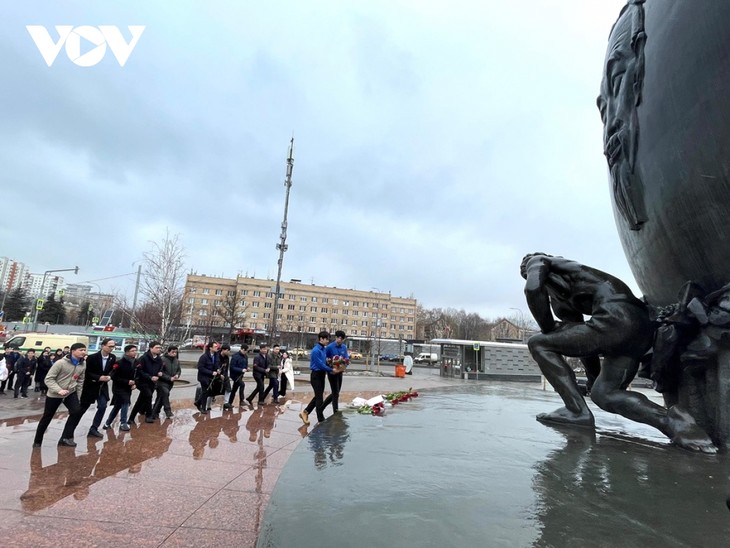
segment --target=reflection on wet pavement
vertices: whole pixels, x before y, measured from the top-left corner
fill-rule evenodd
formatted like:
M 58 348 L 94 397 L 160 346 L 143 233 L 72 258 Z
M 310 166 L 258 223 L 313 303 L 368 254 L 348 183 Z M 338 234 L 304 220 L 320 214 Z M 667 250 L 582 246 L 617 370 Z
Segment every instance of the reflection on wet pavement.
M 534 415 L 560 403 L 556 394 L 512 386 L 500 387 L 482 385 L 432 393 L 387 412 L 384 418 L 348 413 L 319 425 L 295 451 L 283 472 L 265 515 L 258 547 L 315 546 L 365 546 L 386 544 L 391 548 L 418 546 L 532 546 L 536 547 L 597 546 L 725 546 L 730 536 L 730 516 L 724 500 L 730 491 L 728 455 L 699 455 L 672 446 L 652 428 L 596 410 L 597 430 L 549 427 L 537 422 Z
M 191 409 L 176 409 L 176 418 L 153 424 L 133 424 L 128 432 L 118 431 L 118 424 L 106 431 L 104 439 L 83 436 L 94 414 L 88 413 L 77 430 L 77 448 L 55 446 L 65 419 L 64 413 L 52 422 L 42 449 L 31 449 L 33 436 L 40 415 L 0 421 L 0 526 L 3 531 L 3 546 L 57 546 L 67 540 L 71 545 L 98 546 L 210 546 L 222 543 L 238 546 L 254 546 L 259 533 L 261 518 L 275 484 L 294 447 L 301 441 L 299 404 L 292 404 L 296 411 L 272 405 L 234 411 L 213 410 L 210 415 L 202 415 Z
M 298 417 L 302 403 L 221 412 L 219 406 L 206 416 L 193 411 L 190 401 L 175 402 L 175 419 L 133 426 L 129 432 L 119 432 L 118 423 L 101 439 L 84 437 L 93 415 L 88 412 L 77 431 L 77 448 L 55 447 L 66 416 L 62 414 L 52 422 L 41 450 L 30 448 L 40 414 L 0 421 L 0 526 L 4 546 L 262 546 L 270 547 L 387 545 L 391 548 L 418 546 L 722 546 L 730 535 L 730 514 L 724 504 L 730 485 L 728 455 L 697 455 L 672 447 L 658 431 L 596 410 L 597 431 L 549 427 L 535 421 L 535 414 L 560 405 L 557 394 L 513 383 L 456 386 L 420 392 L 422 396 L 376 417 L 345 411 L 307 429 Z

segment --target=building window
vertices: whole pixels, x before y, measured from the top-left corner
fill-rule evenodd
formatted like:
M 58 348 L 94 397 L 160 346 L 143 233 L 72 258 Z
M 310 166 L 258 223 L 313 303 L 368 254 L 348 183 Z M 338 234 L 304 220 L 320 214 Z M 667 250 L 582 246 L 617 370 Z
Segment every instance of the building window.
M 377 303 L 373 303 L 372 307 L 376 309 L 380 308 L 379 307 L 379 304 Z
M 252 312 L 251 314 L 251 318 L 253 319 L 257 319 L 258 317 L 258 313 L 256 312 Z
M 341 323 L 342 323 L 343 327 L 344 326 L 348 325 L 348 321 L 347 319 L 343 319 Z
M 363 317 L 367 317 L 368 316 L 368 312 L 367 311 L 363 311 L 362 314 Z
M 300 299 L 301 302 L 307 302 L 307 297 L 305 296 L 301 296 Z
M 267 292 L 266 295 L 267 298 L 272 298 L 274 297 L 274 293 L 272 292 Z
M 288 314 L 287 316 L 287 320 L 289 321 L 293 321 L 294 319 L 294 315 L 292 314 Z
M 312 316 L 311 318 L 310 316 L 310 322 L 312 323 L 316 323 L 316 317 Z
M 302 305 L 299 306 L 299 311 L 303 312 L 306 311 L 306 306 Z
M 362 321 L 361 324 L 363 327 L 367 327 L 368 326 L 368 322 L 366 321 Z
M 295 310 L 295 305 L 291 304 L 287 305 L 287 310 Z
M 359 312 L 357 310 L 353 310 L 352 315 L 354 316 L 358 316 Z
M 317 302 L 317 298 L 318 297 L 314 296 L 311 298 L 312 302 L 316 303 Z
M 195 293 L 197 292 L 197 288 L 195 287 L 191 287 L 189 292 L 191 293 Z
M 311 308 L 310 306 L 310 312 L 317 312 L 317 308 L 316 306 L 312 306 Z
M 310 333 L 314 333 L 316 332 L 316 328 L 312 326 L 308 327 L 308 332 Z
M 359 301 L 353 301 L 352 305 L 356 307 L 360 306 L 359 305 Z
M 203 305 L 207 305 L 208 303 L 208 299 L 201 299 L 201 304 Z
M 222 296 L 222 291 L 221 289 L 217 289 L 216 291 L 215 289 L 215 295 L 218 296 Z
M 350 305 L 350 301 L 348 300 L 344 300 L 343 302 L 343 306 L 348 306 Z
M 264 304 L 264 308 L 272 308 L 272 303 L 268 302 L 265 302 Z
M 193 304 L 195 302 L 195 298 L 189 298 L 187 302 L 189 303 L 187 304 Z
M 329 310 L 325 307 L 322 307 L 321 310 L 322 313 L 327 313 L 328 311 Z
M 321 299 L 323 304 L 328 304 L 329 300 L 329 299 L 325 297 Z
M 231 290 L 228 290 L 227 292 L 227 296 L 230 297 L 236 296 L 235 295 L 235 291 Z
M 247 296 L 248 294 L 248 290 L 241 290 L 240 293 L 241 296 Z
M 283 304 L 281 303 L 277 303 L 277 310 L 283 310 Z
M 247 301 L 245 300 L 241 300 L 240 302 L 240 306 L 244 307 L 247 306 Z
M 271 317 L 271 313 L 267 312 L 266 311 L 263 315 L 264 319 L 270 319 Z
M 259 302 L 253 302 L 252 305 L 254 308 L 258 308 L 260 304 Z
M 198 315 L 201 316 L 207 316 L 207 310 L 203 309 L 200 309 Z
M 337 298 L 333 298 L 332 300 L 332 304 L 336 305 L 338 304 L 338 300 Z
M 214 302 L 214 306 L 220 306 L 222 305 L 222 301 L 216 300 Z
M 206 295 L 209 294 L 210 291 L 209 288 L 204 288 L 202 292 L 202 293 Z
M 253 296 L 255 297 L 259 297 L 261 296 L 261 292 L 257 290 L 253 292 Z

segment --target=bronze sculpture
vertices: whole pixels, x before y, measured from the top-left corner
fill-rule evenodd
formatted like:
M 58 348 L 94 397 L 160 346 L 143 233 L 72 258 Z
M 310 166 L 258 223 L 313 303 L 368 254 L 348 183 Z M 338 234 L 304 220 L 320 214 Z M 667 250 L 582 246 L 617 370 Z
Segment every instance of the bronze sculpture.
M 529 349 L 544 375 L 564 401 L 565 407 L 537 416 L 539 421 L 594 427 L 594 418 L 578 388 L 575 375 L 563 356 L 583 358 L 591 383 L 591 399 L 602 409 L 657 428 L 679 446 L 691 450 L 713 453 L 717 450 L 708 435 L 697 425 L 689 413 L 678 406 L 666 408 L 652 402 L 642 393 L 625 391 L 638 371 L 641 358 L 652 345 L 654 329 L 646 305 L 634 296 L 625 284 L 609 274 L 570 260 L 541 253 L 524 256 L 520 270 L 525 281 L 525 293 L 528 305 L 542 332 L 529 338 Z M 584 315 L 591 317 L 584 321 Z

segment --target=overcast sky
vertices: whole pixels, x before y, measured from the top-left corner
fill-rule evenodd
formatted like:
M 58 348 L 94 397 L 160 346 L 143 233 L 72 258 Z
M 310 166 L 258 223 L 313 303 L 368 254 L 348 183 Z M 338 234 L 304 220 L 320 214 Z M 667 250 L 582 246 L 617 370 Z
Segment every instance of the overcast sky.
M 423 1 L 242 1 L 170 2 L 87 0 L 52 2 L 3 2 L 0 31 L 3 76 L 0 91 L 0 149 L 1 179 L 0 254 L 27 263 L 33 272 L 79 265 L 79 274 L 66 276 L 67 282 L 97 281 L 103 291 L 132 291 L 136 260 L 169 230 L 180 235 L 189 268 L 206 275 L 276 277 L 277 243 L 283 214 L 285 161 L 289 138 L 295 136 L 295 161 L 289 211 L 288 245 L 281 279 L 412 296 L 427 307 L 457 307 L 491 318 L 526 310 L 518 266 L 524 253 L 538 251 L 561 255 L 615 274 L 636 288 L 614 225 L 596 101 L 608 34 L 625 0 Z M 109 50 L 98 65 L 79 68 L 62 49 L 51 67 L 45 64 L 25 25 L 45 25 L 56 42 L 55 25 L 117 25 L 129 41 L 128 24 L 147 27 L 123 68 Z

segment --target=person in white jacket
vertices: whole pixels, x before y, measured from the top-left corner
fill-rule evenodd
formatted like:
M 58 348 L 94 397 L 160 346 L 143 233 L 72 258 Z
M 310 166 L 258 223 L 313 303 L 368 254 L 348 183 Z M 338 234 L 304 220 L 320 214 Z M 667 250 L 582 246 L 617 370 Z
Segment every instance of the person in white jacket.
M 292 360 L 288 352 L 286 351 L 282 353 L 281 368 L 280 372 L 281 376 L 279 395 L 281 396 L 285 396 L 288 388 L 293 392 L 295 391 L 294 384 L 294 373 Z

